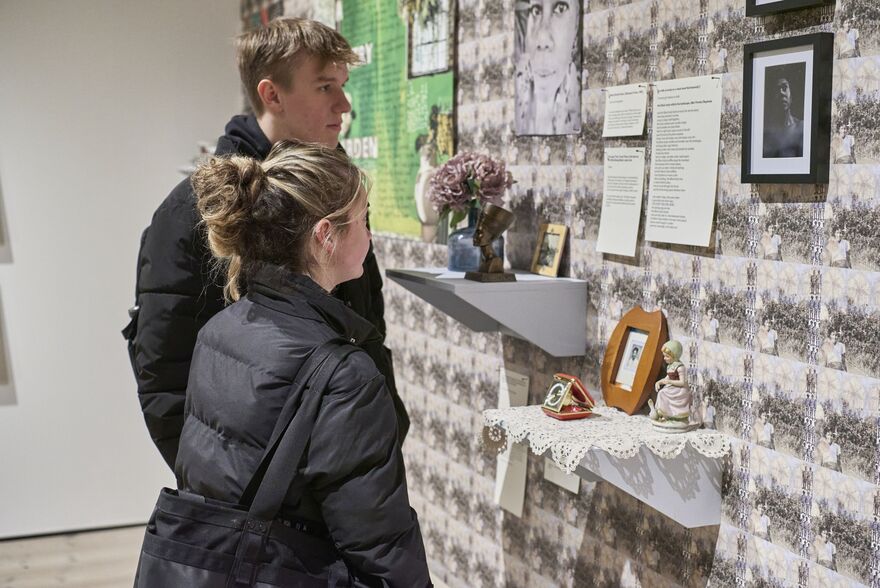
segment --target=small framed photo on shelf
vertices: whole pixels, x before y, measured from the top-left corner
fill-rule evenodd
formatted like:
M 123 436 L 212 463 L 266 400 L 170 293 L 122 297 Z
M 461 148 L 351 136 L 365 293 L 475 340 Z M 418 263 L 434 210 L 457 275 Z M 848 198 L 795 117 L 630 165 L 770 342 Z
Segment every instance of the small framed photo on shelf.
M 638 306 L 628 311 L 617 324 L 609 339 L 601 369 L 601 385 L 606 405 L 618 408 L 631 415 L 640 409 L 654 390 L 654 386 L 663 363 L 661 348 L 669 336 L 666 321 L 662 311 L 647 312 Z
M 741 179 L 742 183 L 771 183 L 808 184 L 827 183 L 829 176 L 832 71 L 834 35 L 830 33 L 815 33 L 806 35 L 744 45 L 743 138 Z
M 567 234 L 567 226 L 559 224 L 545 224 L 541 225 L 536 246 L 531 265 L 531 272 L 552 277 L 557 277 Z
M 834 5 L 834 0 L 746 0 L 746 16 L 759 16 L 818 6 Z

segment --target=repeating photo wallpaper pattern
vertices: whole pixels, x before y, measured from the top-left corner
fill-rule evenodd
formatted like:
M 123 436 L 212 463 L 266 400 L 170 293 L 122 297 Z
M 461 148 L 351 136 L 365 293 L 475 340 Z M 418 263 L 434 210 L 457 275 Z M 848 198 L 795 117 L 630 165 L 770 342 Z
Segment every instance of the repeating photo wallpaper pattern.
M 412 504 L 419 514 L 433 573 L 451 586 L 880 586 L 880 358 L 880 20 L 877 0 L 838 0 L 836 5 L 747 19 L 743 0 L 583 0 L 582 132 L 574 136 L 522 137 L 514 135 L 513 37 L 515 0 L 459 0 L 457 128 L 459 148 L 502 156 L 517 180 L 506 201 L 518 217 L 507 238 L 507 260 L 513 268 L 528 268 L 540 222 L 564 223 L 572 232 L 560 274 L 586 280 L 589 291 L 586 349 L 581 357 L 554 358 L 527 342 L 495 334 L 474 333 L 387 279 L 385 288 L 388 343 L 394 352 L 398 386 L 414 423 L 404 446 Z M 672 337 L 682 340 L 697 410 L 733 442 L 732 456 L 724 463 L 721 525 L 689 530 L 605 482 L 582 482 L 579 494 L 572 494 L 543 479 L 543 458 L 529 455 L 524 512 L 520 519 L 499 508 L 492 499 L 497 460 L 479 447 L 483 409 L 497 406 L 500 366 L 530 376 L 529 403 L 540 403 L 554 371 L 575 373 L 599 396 L 598 374 L 606 340 L 623 312 L 636 305 L 666 313 Z M 601 140 L 605 86 L 709 74 L 723 75 L 723 107 L 714 242 L 709 249 L 643 243 L 635 259 L 603 255 L 595 250 L 602 194 L 602 155 L 604 146 L 650 146 L 650 135 L 632 140 Z M 818 31 L 836 32 L 831 180 L 828 185 L 741 185 L 742 44 Z M 373 242 L 383 268 L 444 267 L 445 247 L 387 235 L 376 235 Z

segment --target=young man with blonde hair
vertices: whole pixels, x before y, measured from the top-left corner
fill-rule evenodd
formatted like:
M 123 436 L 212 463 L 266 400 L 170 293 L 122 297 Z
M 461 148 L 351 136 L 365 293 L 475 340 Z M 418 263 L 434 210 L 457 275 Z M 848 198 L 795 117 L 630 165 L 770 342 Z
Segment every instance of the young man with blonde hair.
M 173 470 L 183 421 L 186 385 L 197 333 L 204 324 L 224 307 L 222 281 L 217 275 L 199 218 L 189 177 L 176 186 L 154 214 L 151 223 L 142 236 L 137 268 L 136 305 L 129 311 L 132 319 L 125 331 L 144 418 L 152 438 L 166 462 Z M 273 20 L 265 27 L 241 35 L 236 42 L 239 73 L 254 114 L 233 116 L 217 143 L 216 155 L 237 154 L 263 160 L 278 140 L 299 140 L 337 146 L 343 115 L 352 109 L 342 89 L 348 78 L 348 68 L 359 60 L 341 34 L 315 21 L 291 18 Z M 410 424 L 395 387 L 390 352 L 384 345 L 385 327 L 381 277 L 372 246 L 364 262 L 363 277 L 341 284 L 333 294 L 373 325 L 372 335 L 361 344 L 384 375 L 396 409 L 401 443 Z

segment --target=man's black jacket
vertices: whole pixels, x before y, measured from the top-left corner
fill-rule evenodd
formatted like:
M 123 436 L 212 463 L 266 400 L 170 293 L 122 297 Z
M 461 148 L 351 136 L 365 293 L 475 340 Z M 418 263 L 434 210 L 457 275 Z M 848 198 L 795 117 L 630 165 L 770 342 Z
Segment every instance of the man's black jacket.
M 197 334 L 203 325 L 224 307 L 222 286 L 225 276 L 216 270 L 200 220 L 191 183 L 189 177 L 177 185 L 154 213 L 151 223 L 142 236 L 137 266 L 136 305 L 131 312 L 132 320 L 123 332 L 129 343 L 129 352 L 138 387 L 138 393 L 147 428 L 166 462 L 173 470 L 183 421 L 186 385 Z M 339 285 L 334 295 L 375 326 L 384 341 L 385 329 L 381 276 L 372 247 L 365 260 L 363 277 Z M 262 159 L 267 156 L 272 146 L 253 116 L 239 116 L 231 119 L 217 145 L 216 155 L 236 154 Z M 396 390 L 390 351 L 379 341 L 365 348 L 386 380 L 397 412 L 401 443 L 409 427 L 409 419 Z

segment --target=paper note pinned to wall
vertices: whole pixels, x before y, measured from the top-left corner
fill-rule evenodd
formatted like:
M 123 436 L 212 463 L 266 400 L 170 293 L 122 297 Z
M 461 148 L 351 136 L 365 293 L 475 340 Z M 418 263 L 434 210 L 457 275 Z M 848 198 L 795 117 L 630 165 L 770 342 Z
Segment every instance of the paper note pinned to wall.
M 606 148 L 604 154 L 604 166 L 603 195 L 599 230 L 596 247 L 597 251 L 627 256 L 635 256 L 638 236 L 644 186 L 645 148 Z
M 658 82 L 654 90 L 653 124 L 650 183 L 645 234 L 645 239 L 650 241 L 706 247 L 710 244 L 717 186 L 722 88 L 722 79 L 716 75 Z
M 634 84 L 625 86 L 609 87 L 605 89 L 605 111 L 603 129 L 603 137 L 620 137 L 641 136 L 644 132 L 647 107 L 648 88 L 647 84 Z

